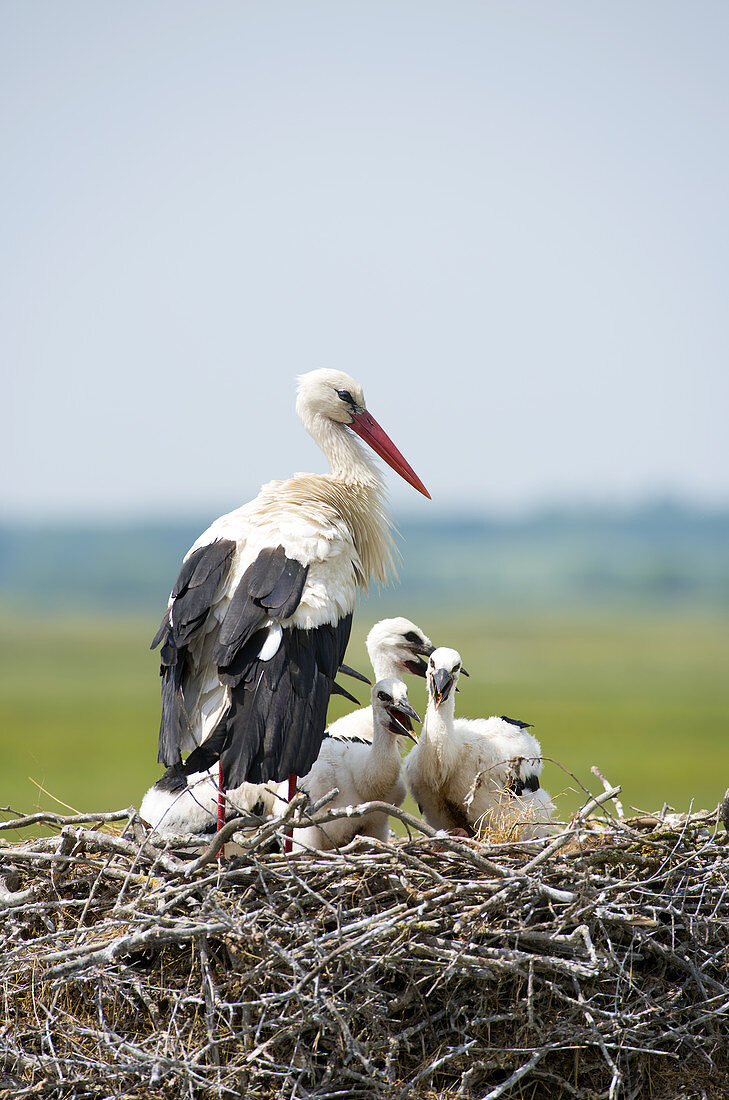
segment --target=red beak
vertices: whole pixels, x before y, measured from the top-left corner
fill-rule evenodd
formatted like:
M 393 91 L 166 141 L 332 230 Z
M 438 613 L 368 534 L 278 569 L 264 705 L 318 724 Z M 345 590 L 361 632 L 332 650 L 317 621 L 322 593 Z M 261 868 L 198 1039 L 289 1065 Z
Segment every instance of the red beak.
M 429 493 L 412 468 L 381 427 L 368 411 L 364 410 L 360 413 L 353 414 L 352 422 L 348 426 L 374 450 L 383 460 L 405 480 L 430 500 Z

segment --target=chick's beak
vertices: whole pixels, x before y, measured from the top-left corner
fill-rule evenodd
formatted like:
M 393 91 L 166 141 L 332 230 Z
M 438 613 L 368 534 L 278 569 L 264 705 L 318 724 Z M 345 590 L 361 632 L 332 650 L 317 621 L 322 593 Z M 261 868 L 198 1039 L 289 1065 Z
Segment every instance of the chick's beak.
M 391 721 L 390 730 L 400 736 L 405 736 L 416 743 L 417 741 L 412 728 L 411 719 L 420 722 L 421 720 L 419 716 L 409 703 L 402 701 L 387 708 Z
M 432 694 L 436 709 L 448 698 L 455 682 L 454 678 L 448 670 L 441 668 L 434 671 L 431 677 Z
M 404 662 L 404 666 L 411 674 L 420 676 L 425 678 L 427 671 L 427 663 L 422 657 L 429 657 L 434 651 L 435 647 L 431 645 L 419 644 L 410 647 L 410 655 Z

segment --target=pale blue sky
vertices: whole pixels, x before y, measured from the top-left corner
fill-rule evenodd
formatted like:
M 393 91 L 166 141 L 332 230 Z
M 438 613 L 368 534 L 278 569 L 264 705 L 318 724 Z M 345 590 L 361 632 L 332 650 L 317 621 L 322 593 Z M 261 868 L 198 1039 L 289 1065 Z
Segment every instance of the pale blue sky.
M 294 414 L 294 376 L 319 366 L 342 367 L 362 381 L 370 407 L 431 490 L 435 506 L 501 510 L 557 501 L 631 501 L 666 492 L 714 503 L 729 501 L 728 398 L 729 5 L 723 2 L 426 2 L 201 2 L 5 1 L 0 7 L 0 94 L 2 105 L 0 348 L 10 391 L 3 435 L 2 511 L 8 516 L 94 517 L 217 513 L 250 498 L 263 480 L 324 465 Z M 433 506 L 388 474 L 396 509 L 422 515 Z

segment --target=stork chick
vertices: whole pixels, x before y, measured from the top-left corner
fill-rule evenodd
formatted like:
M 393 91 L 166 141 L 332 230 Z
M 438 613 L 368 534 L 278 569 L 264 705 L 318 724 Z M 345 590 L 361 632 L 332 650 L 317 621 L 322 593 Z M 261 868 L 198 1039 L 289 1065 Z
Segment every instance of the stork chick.
M 434 828 L 476 835 L 479 826 L 491 816 L 503 827 L 520 825 L 519 834 L 522 838 L 545 835 L 551 831 L 549 824 L 554 807 L 539 781 L 542 768 L 541 747 L 535 737 L 529 733 L 528 724 L 504 716 L 485 719 L 458 719 L 454 717 L 455 691 L 462 665 L 458 651 L 440 647 L 430 655 L 426 677 L 429 701 L 419 742 L 405 759 L 404 770 L 408 785 L 427 823 Z
M 144 795 L 139 811 L 140 818 L 157 832 L 166 834 L 213 833 L 219 823 L 220 795 L 218 763 L 206 770 L 190 774 L 170 768 Z M 274 811 L 277 801 L 276 784 L 255 784 L 243 783 L 239 787 L 225 792 L 224 817 L 229 818 L 246 812 L 258 817 L 270 816 Z
M 429 656 L 435 648 L 420 628 L 403 616 L 381 620 L 372 627 L 366 639 L 366 646 L 376 682 L 387 678 L 399 678 L 406 674 L 426 677 L 427 663 L 423 658 Z M 372 740 L 373 732 L 373 716 L 372 707 L 368 706 L 345 715 L 329 725 L 327 732 L 331 738 L 356 737 Z
M 405 683 L 392 677 L 377 681 L 371 690 L 373 725 L 371 741 L 325 735 L 318 758 L 310 772 L 299 781 L 299 789 L 306 792 L 313 805 L 336 787 L 340 792 L 328 806 L 345 807 L 371 801 L 383 801 L 395 806 L 402 805 L 406 792 L 397 737 L 405 736 L 414 740 L 411 720 L 421 720 L 408 701 Z M 389 836 L 389 818 L 385 812 L 373 812 L 358 818 L 343 818 L 318 827 L 307 827 L 294 830 L 294 847 L 298 849 L 328 850 L 344 846 L 357 835 L 370 836 L 387 842 Z M 285 785 L 280 792 L 286 798 Z

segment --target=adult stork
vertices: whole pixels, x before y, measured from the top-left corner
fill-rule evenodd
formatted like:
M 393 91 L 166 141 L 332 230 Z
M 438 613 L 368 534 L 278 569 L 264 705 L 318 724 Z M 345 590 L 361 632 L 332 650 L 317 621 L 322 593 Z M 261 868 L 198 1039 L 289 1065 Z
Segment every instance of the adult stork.
M 219 760 L 221 788 L 285 780 L 310 771 L 323 737 L 327 705 L 349 638 L 356 590 L 366 591 L 371 580 L 386 582 L 394 571 L 392 526 L 384 505 L 384 484 L 377 466 L 362 441 L 417 490 L 430 497 L 420 479 L 366 408 L 361 385 L 343 372 L 322 368 L 299 377 L 297 411 L 303 425 L 330 461 L 330 474 L 300 474 L 264 485 L 254 500 L 213 522 L 187 553 L 152 648 L 161 645 L 162 705 L 158 758 L 169 770 L 155 786 L 162 791 L 204 772 Z
M 366 639 L 366 646 L 376 681 L 388 678 L 400 678 L 407 673 L 425 678 L 427 665 L 423 658 L 429 656 L 435 648 L 421 629 L 405 617 L 395 617 L 382 620 L 373 626 Z M 330 737 L 357 737 L 371 740 L 373 733 L 373 706 L 367 706 L 345 715 L 329 725 L 327 732 Z
M 485 719 L 458 719 L 454 718 L 455 690 L 463 666 L 458 652 L 449 648 L 438 648 L 430 655 L 426 677 L 429 699 L 421 734 L 417 744 L 405 759 L 404 769 L 409 788 L 428 824 L 435 828 L 475 835 L 480 825 L 490 819 L 507 828 L 518 826 L 522 838 L 545 835 L 553 830 L 549 826 L 554 808 L 548 795 L 540 785 L 542 765 L 540 744 L 530 732 L 528 723 L 502 716 Z
M 402 775 L 402 764 L 397 742 L 401 735 L 414 740 L 412 720 L 420 722 L 420 718 L 409 703 L 405 684 L 397 678 L 386 678 L 376 682 L 371 691 L 372 708 L 372 740 L 355 737 L 333 737 L 326 733 L 317 759 L 311 771 L 298 782 L 299 789 L 307 793 L 313 805 L 336 787 L 339 793 L 328 805 L 332 807 L 347 807 L 370 801 L 382 801 L 398 807 L 405 798 L 406 788 Z M 389 818 L 386 812 L 374 811 L 358 818 L 348 817 L 329 822 L 320 827 L 310 826 L 294 830 L 294 846 L 299 849 L 329 850 L 346 844 L 358 835 L 375 837 L 383 841 L 389 839 Z

